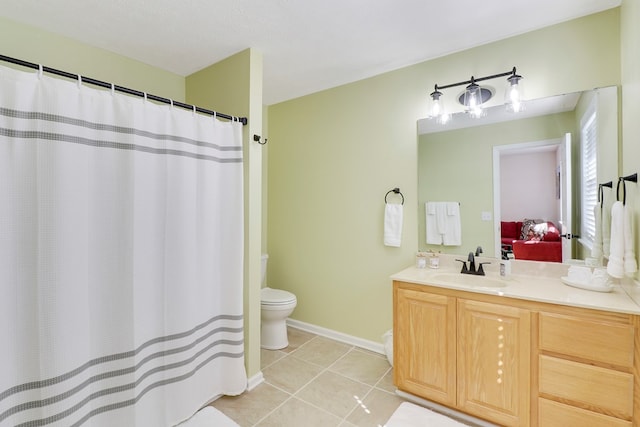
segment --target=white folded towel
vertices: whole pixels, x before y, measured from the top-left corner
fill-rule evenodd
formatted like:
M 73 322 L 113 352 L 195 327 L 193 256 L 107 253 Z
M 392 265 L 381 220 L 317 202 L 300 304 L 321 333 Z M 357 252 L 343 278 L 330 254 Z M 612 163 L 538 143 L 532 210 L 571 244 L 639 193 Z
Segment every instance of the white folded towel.
M 447 232 L 448 224 L 448 219 L 447 206 L 445 202 L 436 202 L 436 216 L 437 230 L 438 234 L 443 236 Z
M 447 246 L 461 246 L 461 227 L 459 203 L 457 202 L 446 202 L 447 218 L 447 223 L 446 230 L 443 237 L 443 244 Z
M 460 210 L 458 202 L 428 202 L 425 204 L 426 220 L 426 240 L 427 244 L 432 244 L 452 246 L 461 246 L 461 231 Z
M 402 228 L 403 222 L 403 204 L 385 204 L 384 233 L 384 244 L 387 246 L 400 247 L 401 243 Z
M 615 278 L 620 278 L 624 277 L 624 260 L 625 248 L 624 225 L 624 207 L 621 201 L 616 201 L 613 205 L 611 211 L 611 226 L 610 251 L 609 260 L 607 266 L 607 271 L 609 275 Z
M 437 210 L 438 202 L 426 202 L 425 206 L 426 218 L 426 243 L 438 245 L 442 244 L 442 233 L 440 233 L 438 225 Z

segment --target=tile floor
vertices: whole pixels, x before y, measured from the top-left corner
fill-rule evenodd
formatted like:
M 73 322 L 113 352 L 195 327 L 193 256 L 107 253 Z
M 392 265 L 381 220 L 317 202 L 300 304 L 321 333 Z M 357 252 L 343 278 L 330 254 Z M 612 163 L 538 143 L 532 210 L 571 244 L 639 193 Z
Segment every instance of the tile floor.
M 277 351 L 261 350 L 261 367 L 265 381 L 251 391 L 236 397 L 222 397 L 211 404 L 243 427 L 297 427 L 332 426 L 341 427 L 368 426 L 381 427 L 404 400 L 396 395 L 392 377 L 392 370 L 385 356 L 296 329 L 289 328 L 289 347 Z

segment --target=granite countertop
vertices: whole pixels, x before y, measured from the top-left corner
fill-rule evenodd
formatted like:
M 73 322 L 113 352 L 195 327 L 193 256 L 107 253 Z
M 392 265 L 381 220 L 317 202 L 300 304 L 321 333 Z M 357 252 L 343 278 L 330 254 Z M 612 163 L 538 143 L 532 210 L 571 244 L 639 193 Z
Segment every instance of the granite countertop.
M 558 264 L 549 266 L 539 265 L 548 263 L 512 262 L 515 272 L 506 277 L 499 276 L 497 266 L 486 269 L 486 276 L 476 276 L 461 274 L 454 258 L 442 261 L 439 269 L 409 267 L 391 276 L 392 280 L 485 294 L 495 295 L 526 300 L 630 314 L 640 314 L 640 307 L 620 284 L 616 283 L 611 292 L 600 292 L 576 288 L 563 283 L 561 277 L 566 276 L 567 265 Z M 498 264 L 498 260 L 494 260 L 494 264 Z

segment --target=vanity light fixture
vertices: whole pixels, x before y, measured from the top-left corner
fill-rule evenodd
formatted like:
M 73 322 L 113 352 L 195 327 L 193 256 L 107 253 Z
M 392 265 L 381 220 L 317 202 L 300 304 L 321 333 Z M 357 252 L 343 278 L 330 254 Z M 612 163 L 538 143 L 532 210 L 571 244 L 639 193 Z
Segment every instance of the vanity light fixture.
M 484 115 L 482 104 L 486 103 L 494 94 L 487 88 L 480 86 L 477 82 L 508 76 L 507 81 L 507 88 L 505 94 L 505 103 L 509 111 L 517 112 L 522 110 L 522 87 L 521 80 L 524 78 L 516 73 L 516 66 L 510 71 L 506 72 L 479 78 L 472 76 L 470 80 L 441 86 L 437 84 L 434 86 L 434 90 L 430 95 L 432 100 L 429 117 L 436 119 L 441 123 L 446 123 L 451 116 L 446 112 L 441 98 L 443 94 L 440 90 L 458 86 L 467 85 L 463 94 L 459 97 L 458 102 L 465 106 L 465 111 L 474 117 L 480 117 Z

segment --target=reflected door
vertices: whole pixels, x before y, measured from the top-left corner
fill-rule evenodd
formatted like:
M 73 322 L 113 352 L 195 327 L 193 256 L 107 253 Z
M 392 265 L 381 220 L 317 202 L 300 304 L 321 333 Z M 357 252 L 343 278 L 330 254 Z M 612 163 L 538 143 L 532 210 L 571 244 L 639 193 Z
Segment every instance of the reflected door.
M 572 140 L 570 132 L 565 135 L 564 143 L 560 147 L 558 159 L 558 185 L 560 209 L 560 226 L 562 238 L 562 254 L 563 262 L 572 259 L 572 237 L 579 237 L 572 235 L 572 188 L 571 151 L 571 144 Z

